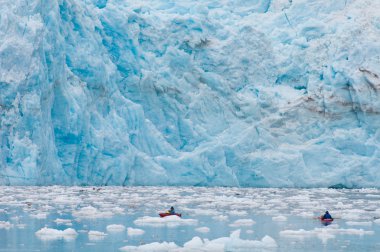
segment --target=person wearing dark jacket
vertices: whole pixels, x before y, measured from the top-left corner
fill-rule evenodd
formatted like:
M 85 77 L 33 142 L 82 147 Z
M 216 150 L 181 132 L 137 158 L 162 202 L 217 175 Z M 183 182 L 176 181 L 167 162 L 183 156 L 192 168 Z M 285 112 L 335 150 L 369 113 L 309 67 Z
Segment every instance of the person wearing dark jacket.
M 175 213 L 174 207 L 173 206 L 170 208 L 171 209 L 166 212 L 170 214 L 172 215 L 176 214 Z
M 321 217 L 322 220 L 329 219 L 333 219 L 331 215 L 330 215 L 328 211 L 324 212 L 326 213 Z

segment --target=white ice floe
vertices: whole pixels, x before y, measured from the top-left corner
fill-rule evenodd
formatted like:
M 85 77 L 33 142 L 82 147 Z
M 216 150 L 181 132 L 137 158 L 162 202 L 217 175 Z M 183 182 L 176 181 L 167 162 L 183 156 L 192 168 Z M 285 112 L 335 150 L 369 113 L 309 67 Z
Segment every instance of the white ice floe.
M 30 217 L 38 219 L 46 219 L 48 214 L 49 213 L 39 212 L 41 213 L 30 214 Z
M 76 238 L 78 234 L 74 229 L 70 228 L 63 230 L 52 229 L 50 228 L 44 227 L 35 233 L 38 238 L 42 240 L 55 240 L 60 239 L 71 240 Z
M 181 225 L 197 225 L 198 221 L 195 219 L 184 219 L 174 215 L 175 216 L 168 216 L 163 218 L 157 217 L 144 216 L 139 218 L 134 221 L 134 224 L 140 226 L 164 226 L 173 227 Z
M 212 209 L 190 208 L 182 208 L 180 209 L 186 211 L 186 213 L 193 215 L 197 215 L 212 216 L 220 214 L 220 212 L 216 210 Z
M 26 229 L 24 228 L 28 225 L 24 224 L 16 224 L 15 226 L 19 229 Z
M 126 246 L 119 249 L 123 251 L 134 252 L 145 251 L 186 252 L 192 252 L 205 251 L 209 252 L 228 251 L 237 251 L 244 252 L 242 251 L 263 250 L 277 249 L 277 244 L 275 240 L 269 236 L 266 236 L 260 240 L 244 240 L 240 239 L 240 230 L 236 230 L 228 237 L 223 237 L 212 240 L 204 239 L 203 241 L 200 237 L 195 237 L 191 240 L 185 243 L 183 247 L 181 247 L 172 242 L 155 243 L 147 244 L 139 246 Z
M 155 242 L 154 243 L 146 244 L 138 246 L 127 246 L 120 248 L 121 251 L 134 252 L 146 251 L 149 252 L 153 251 L 156 252 L 164 252 L 171 251 L 177 249 L 178 249 L 178 247 L 175 243 L 171 242 L 170 243 L 166 242 L 161 243 Z
M 90 241 L 92 241 L 103 240 L 107 235 L 106 233 L 98 231 L 89 231 L 88 233 L 88 237 Z
M 380 225 L 380 219 L 377 219 L 373 221 L 374 223 Z
M 108 225 L 106 228 L 108 232 L 123 232 L 125 230 L 125 226 L 124 225 L 116 224 L 110 224 L 112 225 Z
M 210 232 L 210 228 L 206 227 L 198 227 L 200 228 L 196 228 L 195 231 L 202 233 L 206 233 Z
M 300 239 L 312 237 L 317 237 L 323 241 L 324 243 L 329 239 L 333 239 L 337 235 L 343 234 L 344 235 L 373 235 L 375 231 L 368 231 L 361 229 L 346 229 L 338 228 L 338 226 L 337 226 L 332 225 L 327 227 L 321 228 L 316 228 L 312 230 L 306 230 L 302 229 L 298 230 L 285 230 L 280 232 L 281 237 L 282 236 L 296 238 L 300 238 Z
M 364 221 L 366 222 L 362 221 L 360 222 L 352 221 L 347 221 L 346 224 L 350 226 L 372 226 L 372 222 L 370 221 Z
M 72 215 L 75 217 L 85 219 L 107 218 L 109 218 L 113 216 L 113 213 L 109 211 L 101 211 L 91 206 L 86 206 L 88 207 L 84 207 L 78 210 L 73 212 Z
M 251 226 L 255 224 L 256 222 L 251 219 L 239 219 L 234 222 L 230 224 L 229 225 L 229 226 L 234 227 L 247 226 Z
M 9 229 L 13 227 L 13 224 L 9 223 L 11 222 L 5 221 L 0 221 L 0 229 Z
M 272 217 L 273 222 L 274 221 L 281 222 L 287 221 L 287 217 L 281 215 L 279 216 Z
M 135 236 L 142 235 L 146 232 L 145 231 L 141 229 L 137 229 L 129 227 L 127 230 L 128 236 Z
M 231 216 L 244 216 L 248 215 L 247 211 L 231 210 L 228 214 Z
M 218 216 L 213 216 L 212 219 L 220 221 L 228 221 L 229 217 L 228 219 L 228 216 L 224 215 L 216 215 Z
M 71 221 L 73 220 L 67 219 L 61 219 L 57 218 L 57 219 L 53 221 L 58 225 L 61 225 L 72 226 L 72 225 Z

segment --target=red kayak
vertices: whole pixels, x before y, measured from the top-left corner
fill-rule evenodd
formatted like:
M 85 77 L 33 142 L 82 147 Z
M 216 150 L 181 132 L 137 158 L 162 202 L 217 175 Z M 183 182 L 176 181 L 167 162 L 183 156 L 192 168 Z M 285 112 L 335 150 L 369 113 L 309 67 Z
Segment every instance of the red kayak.
M 159 213 L 159 216 L 163 218 L 164 217 L 175 215 L 179 217 L 181 217 L 181 214 L 179 213 L 172 214 L 168 213 Z
M 321 223 L 325 225 L 328 225 L 332 223 L 334 219 L 322 219 L 322 217 L 320 217 Z

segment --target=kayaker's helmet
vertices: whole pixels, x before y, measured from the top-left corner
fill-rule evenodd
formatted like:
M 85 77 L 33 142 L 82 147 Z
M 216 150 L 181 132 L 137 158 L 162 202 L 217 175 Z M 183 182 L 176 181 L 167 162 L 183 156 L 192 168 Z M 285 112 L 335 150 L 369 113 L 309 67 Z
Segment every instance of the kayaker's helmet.
M 327 211 L 324 213 L 329 214 L 329 212 Z
M 172 205 L 170 209 L 173 210 L 174 208 Z

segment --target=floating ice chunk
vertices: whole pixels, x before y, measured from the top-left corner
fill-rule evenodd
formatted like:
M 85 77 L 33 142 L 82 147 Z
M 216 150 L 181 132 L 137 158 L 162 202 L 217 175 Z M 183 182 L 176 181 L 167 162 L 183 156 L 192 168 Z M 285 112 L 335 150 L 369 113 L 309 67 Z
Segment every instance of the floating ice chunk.
M 103 232 L 97 231 L 89 231 L 88 234 L 89 240 L 94 241 L 99 240 L 103 240 L 107 234 Z
M 223 237 L 215 239 L 210 241 L 206 239 L 204 240 L 196 236 L 189 241 L 185 243 L 183 247 L 179 247 L 174 243 L 162 242 L 164 243 L 154 243 L 138 246 L 126 246 L 119 249 L 125 251 L 166 251 L 170 252 L 207 251 L 250 251 L 259 249 L 261 250 L 277 248 L 277 244 L 275 240 L 269 236 L 265 236 L 262 240 L 244 240 L 240 239 L 240 230 L 236 230 L 231 233 L 230 237 Z
M 207 227 L 198 227 L 200 228 L 196 228 L 195 231 L 202 233 L 207 233 L 211 230 Z
M 80 198 L 72 196 L 73 195 L 68 196 L 64 195 L 61 195 L 57 196 L 53 199 L 52 200 L 53 203 L 65 205 L 70 205 L 79 203 L 81 200 Z
M 125 226 L 124 225 L 116 224 L 110 224 L 112 225 L 108 225 L 106 228 L 108 232 L 123 232 L 125 230 Z
M 380 219 L 377 219 L 373 221 L 374 223 L 380 225 Z
M 299 212 L 295 215 L 305 218 L 310 218 L 314 216 L 315 215 L 311 212 L 306 212 L 300 211 L 302 212 Z
M 91 206 L 86 206 L 88 207 L 84 207 L 76 211 L 74 211 L 72 215 L 76 217 L 84 219 L 101 218 L 109 218 L 113 216 L 113 213 L 109 211 L 105 211 L 103 212 Z
M 49 213 L 45 213 L 41 212 L 42 213 L 31 214 L 30 217 L 38 219 L 46 219 L 48 214 Z
M 38 238 L 42 240 L 55 240 L 60 239 L 71 240 L 76 238 L 78 234 L 74 229 L 70 228 L 64 230 L 60 230 L 48 228 L 44 227 L 35 233 Z
M 229 219 L 228 216 L 224 215 L 216 215 L 218 216 L 213 216 L 212 219 L 220 221 L 227 221 Z
M 246 230 L 246 233 L 249 234 L 253 234 L 255 232 L 252 230 Z
M 142 235 L 146 232 L 144 230 L 140 229 L 130 228 L 130 226 L 127 230 L 128 236 L 135 236 Z
M 250 240 L 243 240 L 239 238 L 236 238 L 226 244 L 226 250 L 229 251 L 251 251 L 254 249 L 272 249 L 277 247 L 277 243 L 276 242 L 272 237 L 268 236 L 264 236 L 261 240 L 262 241 Z
M 192 249 L 201 248 L 203 246 L 203 242 L 202 239 L 197 236 L 196 236 L 192 238 L 193 239 L 189 241 L 184 244 L 184 247 L 187 248 Z
M 149 252 L 153 251 L 156 252 L 164 252 L 171 251 L 175 249 L 179 248 L 175 243 L 171 242 L 170 243 L 166 242 L 161 243 L 155 242 L 153 243 L 147 244 L 139 246 L 127 246 L 120 248 L 121 251 L 134 252 L 146 251 Z
M 350 226 L 372 226 L 372 222 L 371 221 L 359 222 L 351 221 L 347 221 L 346 224 Z
M 245 216 L 249 214 L 245 211 L 244 211 L 233 210 L 229 212 L 229 215 L 234 216 Z
M 210 209 L 187 209 L 187 212 L 192 213 L 194 215 L 199 215 L 212 216 L 217 215 L 220 213 L 216 210 Z
M 199 222 L 195 219 L 183 219 L 177 216 L 173 215 L 174 216 L 168 216 L 164 218 L 156 217 L 145 216 L 137 219 L 134 222 L 135 225 L 142 226 L 164 226 L 173 227 L 181 225 L 195 225 Z
M 256 222 L 251 219 L 241 219 L 237 220 L 229 225 L 229 226 L 233 227 L 246 226 L 251 226 L 255 224 Z
M 312 230 L 306 230 L 302 229 L 298 230 L 288 230 L 280 231 L 280 235 L 283 236 L 287 237 L 300 238 L 302 239 L 308 237 L 316 237 L 320 238 L 323 242 L 326 242 L 328 238 L 329 239 L 335 238 L 335 235 L 341 234 L 350 235 L 372 235 L 375 233 L 372 231 L 368 231 L 361 229 L 342 229 L 338 228 L 335 226 L 328 226 L 330 227 L 320 228 L 316 228 Z
M 24 229 L 26 226 L 26 224 L 16 224 L 15 226 L 20 229 Z
M 53 221 L 58 225 L 61 225 L 72 226 L 71 220 L 69 219 L 61 219 L 57 218 L 57 219 Z
M 364 210 L 360 209 L 346 209 L 348 210 L 344 210 L 344 212 L 342 214 L 341 218 L 347 220 L 351 220 L 349 221 L 355 220 L 359 221 L 367 218 L 368 219 L 369 217 L 367 213 Z
M 5 221 L 0 221 L 0 229 L 9 229 L 13 227 L 13 224 L 9 223 L 11 222 Z
M 275 221 L 282 222 L 287 221 L 287 217 L 281 215 L 279 216 L 272 217 L 272 220 Z

